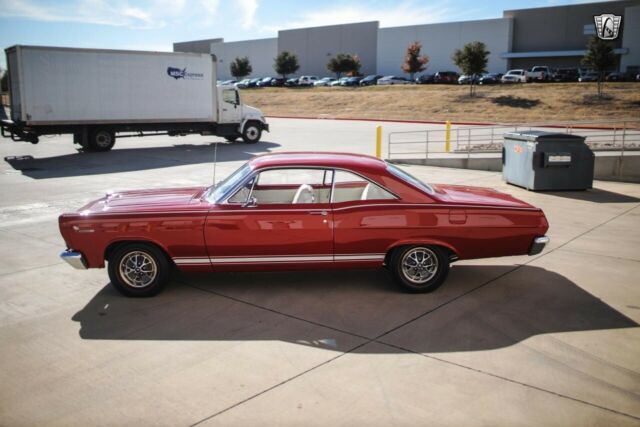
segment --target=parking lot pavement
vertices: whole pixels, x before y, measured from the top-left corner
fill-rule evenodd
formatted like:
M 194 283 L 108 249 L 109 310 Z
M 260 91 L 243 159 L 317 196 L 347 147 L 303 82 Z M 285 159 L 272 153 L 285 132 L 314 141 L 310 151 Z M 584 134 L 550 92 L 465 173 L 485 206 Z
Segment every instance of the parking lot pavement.
M 0 153 L 4 159 L 0 167 L 0 421 L 4 425 L 272 425 L 416 425 L 640 425 L 640 185 L 596 181 L 594 191 L 535 193 L 504 184 L 497 173 L 405 165 L 411 173 L 429 181 L 494 187 L 543 208 L 549 220 L 551 243 L 541 255 L 456 262 L 445 285 L 430 295 L 400 294 L 383 271 L 260 273 L 228 273 L 212 275 L 177 275 L 163 294 L 151 299 L 126 299 L 110 288 L 105 270 L 75 271 L 56 258 L 63 245 L 57 229 L 57 215 L 113 189 L 206 184 L 213 181 L 213 148 L 219 138 L 189 137 L 177 139 L 168 137 L 119 140 L 113 152 L 100 154 L 77 153 L 67 137 L 49 138 L 37 146 L 1 141 Z M 374 122 L 271 120 L 273 132 L 255 146 L 219 143 L 216 177 L 221 178 L 252 156 L 265 151 L 318 149 L 372 153 Z M 393 130 L 416 129 L 415 125 L 393 124 Z

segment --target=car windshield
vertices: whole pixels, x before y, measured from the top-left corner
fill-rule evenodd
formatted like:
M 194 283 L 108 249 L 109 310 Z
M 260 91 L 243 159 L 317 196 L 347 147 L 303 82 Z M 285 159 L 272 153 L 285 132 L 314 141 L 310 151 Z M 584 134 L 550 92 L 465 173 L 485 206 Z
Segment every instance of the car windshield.
M 411 175 L 405 171 L 396 167 L 396 166 L 387 163 L 387 170 L 394 175 L 406 182 L 410 184 L 429 194 L 435 193 L 431 186 L 423 182 L 417 178 Z
M 252 171 L 251 167 L 247 164 L 245 164 L 219 183 L 209 188 L 206 196 L 206 200 L 211 203 L 218 203 L 222 201 L 227 194 L 229 192 L 239 184 L 245 180 L 245 179 Z

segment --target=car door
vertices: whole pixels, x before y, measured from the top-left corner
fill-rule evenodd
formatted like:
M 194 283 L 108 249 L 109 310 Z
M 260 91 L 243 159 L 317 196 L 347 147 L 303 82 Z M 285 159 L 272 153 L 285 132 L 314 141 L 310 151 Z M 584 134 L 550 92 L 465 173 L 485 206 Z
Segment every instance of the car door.
M 329 200 L 331 189 L 332 171 L 327 169 L 303 168 L 275 168 L 261 171 L 251 177 L 226 201 L 217 205 L 210 211 L 205 228 L 205 240 L 214 270 L 222 271 L 247 270 L 268 270 L 306 268 L 321 268 L 333 263 L 333 247 L 332 214 Z
M 337 266 L 348 268 L 378 266 L 383 263 L 387 248 L 399 237 L 394 229 L 406 227 L 408 223 L 406 214 L 398 204 L 399 200 L 395 195 L 373 182 L 352 172 L 344 170 L 336 170 L 334 180 L 332 195 L 332 202 L 334 225 L 334 259 Z
M 220 98 L 220 112 L 219 123 L 240 123 L 242 115 L 242 109 L 240 103 L 238 90 L 233 88 L 220 87 L 218 94 Z

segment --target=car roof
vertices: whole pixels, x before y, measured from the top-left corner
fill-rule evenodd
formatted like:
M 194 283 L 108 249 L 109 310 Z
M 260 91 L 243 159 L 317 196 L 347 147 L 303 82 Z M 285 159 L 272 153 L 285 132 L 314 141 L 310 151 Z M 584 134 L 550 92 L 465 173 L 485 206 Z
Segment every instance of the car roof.
M 253 158 L 249 163 L 253 169 L 261 169 L 275 167 L 300 166 L 340 168 L 363 172 L 378 173 L 386 171 L 386 163 L 378 158 L 366 155 L 350 153 L 328 152 L 317 152 L 309 151 L 307 152 L 280 152 L 261 155 Z

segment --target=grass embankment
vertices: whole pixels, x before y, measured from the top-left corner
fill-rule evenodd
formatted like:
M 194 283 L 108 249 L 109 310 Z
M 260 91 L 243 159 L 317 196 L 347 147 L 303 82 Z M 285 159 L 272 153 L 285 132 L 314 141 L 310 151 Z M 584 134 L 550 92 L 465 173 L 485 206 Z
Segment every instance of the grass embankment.
M 469 86 L 447 85 L 378 86 L 361 88 L 271 88 L 242 90 L 245 103 L 261 108 L 266 115 L 275 116 L 417 120 L 518 123 L 570 121 L 606 121 L 626 119 L 640 119 L 640 83 L 606 83 L 605 88 L 605 98 L 597 99 L 595 83 L 565 83 L 549 84 L 531 83 L 509 85 L 479 86 L 477 96 L 473 98 L 468 98 Z

